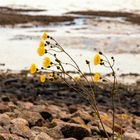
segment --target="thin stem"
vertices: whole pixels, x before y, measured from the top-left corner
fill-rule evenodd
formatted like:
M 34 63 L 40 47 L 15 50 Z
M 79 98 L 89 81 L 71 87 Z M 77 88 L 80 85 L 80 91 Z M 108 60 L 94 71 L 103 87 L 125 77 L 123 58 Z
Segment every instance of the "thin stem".
M 113 122 L 112 126 L 113 134 L 113 140 L 114 140 L 115 126 L 115 101 L 114 97 L 115 93 L 114 93 L 116 85 L 116 77 L 115 72 L 113 68 L 113 67 L 108 59 L 105 55 L 103 55 L 106 59 L 108 63 L 109 64 L 112 71 L 113 77 L 113 85 L 111 93 L 112 106 L 113 116 Z M 114 64 L 113 63 L 113 65 L 114 65 Z

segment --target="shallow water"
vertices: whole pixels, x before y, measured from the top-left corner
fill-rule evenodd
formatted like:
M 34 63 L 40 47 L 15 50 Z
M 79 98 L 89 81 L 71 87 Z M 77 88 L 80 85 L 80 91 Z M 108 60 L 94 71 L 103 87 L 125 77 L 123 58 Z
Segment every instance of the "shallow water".
M 85 17 L 80 16 L 82 18 L 75 19 L 74 22 L 67 22 L 56 24 L 51 24 L 47 26 L 41 27 L 42 26 L 36 27 L 32 26 L 28 27 L 29 23 L 26 28 L 21 28 L 21 24 L 14 28 L 10 27 L 0 27 L 0 63 L 4 63 L 5 67 L 0 65 L 0 69 L 10 69 L 15 70 L 28 69 L 31 63 L 37 63 L 40 67 L 42 63 L 42 59 L 37 55 L 36 50 L 38 46 L 41 34 L 45 31 L 55 38 L 72 56 L 78 63 L 83 71 L 88 72 L 88 69 L 85 64 L 85 59 L 93 60 L 93 55 L 98 51 L 102 51 L 108 56 L 114 56 L 116 59 L 116 69 L 119 68 L 118 73 L 140 73 L 140 65 L 137 60 L 140 60 L 140 26 L 138 25 L 127 22 L 122 18 L 107 18 L 101 17 L 95 18 L 89 16 Z M 17 0 L 8 0 L 4 1 L 0 1 L 0 6 L 20 7 L 29 8 L 40 8 L 49 10 L 40 14 L 56 14 L 58 15 L 69 11 L 76 10 L 114 10 L 140 12 L 140 5 L 139 0 L 122 0 L 113 1 L 111 0 L 107 0 L 103 2 L 105 0 L 83 0 L 75 2 L 71 0 L 66 1 L 62 0 L 58 4 L 57 6 L 53 6 L 56 0 L 43 0 L 34 2 L 33 0 L 23 0 L 21 5 L 21 2 Z M 104 69 L 100 66 L 98 67 L 92 67 L 94 72 L 98 71 L 102 73 L 110 72 Z M 62 55 L 60 57 L 66 62 L 70 60 Z M 67 66 L 66 70 L 74 70 L 68 67 Z M 36 13 L 31 13 L 36 15 Z
M 68 26 L 64 25 L 63 26 L 61 25 L 59 29 L 57 24 L 57 26 L 56 26 L 41 27 L 27 28 L 0 28 L 0 33 L 1 37 L 0 42 L 1 46 L 0 47 L 0 55 L 1 63 L 5 63 L 4 67 L 0 67 L 2 69 L 10 69 L 15 70 L 28 69 L 31 63 L 36 63 L 40 68 L 41 66 L 43 57 L 39 57 L 36 52 L 39 42 L 42 31 L 50 31 L 49 34 L 56 38 L 61 45 L 69 52 L 79 65 L 83 71 L 88 72 L 88 69 L 85 63 L 86 58 L 92 62 L 93 56 L 94 55 L 96 51 L 105 51 L 107 56 L 111 57 L 112 55 L 115 57 L 116 61 L 116 65 L 115 69 L 117 70 L 119 68 L 118 74 L 131 72 L 132 73 L 140 73 L 140 65 L 136 63 L 140 60 L 140 55 L 139 53 L 135 54 L 130 53 L 131 47 L 131 42 L 133 47 L 134 47 L 134 43 L 139 40 L 140 36 L 138 35 L 130 35 L 130 36 L 123 34 L 114 34 L 114 36 L 111 35 L 113 34 L 107 33 L 99 33 L 97 38 L 96 31 L 95 29 L 93 34 L 89 33 L 88 34 L 88 30 L 85 31 L 87 32 L 86 36 L 82 36 L 82 28 L 78 31 L 72 31 L 71 27 L 76 29 L 77 25 Z M 102 73 L 110 72 L 109 70 L 100 66 L 96 66 L 98 67 L 92 67 L 93 72 L 97 72 L 98 71 Z M 118 42 L 118 44 L 124 44 L 123 48 L 125 52 L 119 51 L 122 53 L 118 53 L 114 48 L 113 48 L 116 42 Z M 107 39 L 107 37 L 111 37 L 111 39 L 107 42 L 112 42 L 112 47 L 109 47 L 105 46 L 104 44 Z M 62 54 L 60 57 L 64 62 L 69 62 L 69 60 L 66 56 Z M 74 70 L 71 68 L 66 66 L 66 70 Z M 69 29 L 70 33 L 67 33 Z M 102 48 L 106 47 L 106 49 Z M 77 33 L 72 33 L 75 32 Z M 123 42 L 122 40 L 123 37 Z

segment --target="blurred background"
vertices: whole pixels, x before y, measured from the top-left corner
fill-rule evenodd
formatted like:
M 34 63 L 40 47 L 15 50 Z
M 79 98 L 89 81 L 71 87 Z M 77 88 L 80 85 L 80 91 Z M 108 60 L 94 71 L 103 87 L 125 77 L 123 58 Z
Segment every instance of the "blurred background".
M 45 30 L 49 35 L 54 37 L 72 56 L 77 62 L 84 72 L 88 71 L 85 64 L 85 58 L 93 62 L 93 57 L 96 52 L 101 51 L 105 53 L 108 57 L 114 56 L 116 60 L 116 64 L 115 68 L 117 71 L 118 75 L 127 75 L 127 82 L 131 82 L 136 80 L 135 76 L 139 77 L 140 71 L 140 62 L 139 64 L 140 56 L 140 0 L 71 0 L 51 0 L 0 0 L 0 69 L 7 70 L 5 69 L 10 69 L 14 71 L 19 71 L 25 69 L 29 69 L 30 63 L 36 63 L 40 67 L 42 58 L 37 55 L 36 50 L 39 44 L 40 37 Z M 102 73 L 109 72 L 100 66 L 96 68 L 92 66 L 93 72 L 98 71 Z M 60 56 L 64 59 L 62 60 L 69 61 L 64 56 Z M 134 77 L 130 79 L 130 75 Z

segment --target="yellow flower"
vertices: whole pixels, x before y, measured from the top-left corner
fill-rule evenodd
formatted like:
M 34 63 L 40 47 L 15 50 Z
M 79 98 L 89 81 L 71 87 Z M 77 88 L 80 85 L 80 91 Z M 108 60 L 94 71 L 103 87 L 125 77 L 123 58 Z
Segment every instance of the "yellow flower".
M 101 59 L 99 54 L 97 54 L 99 53 L 95 54 L 94 59 L 94 65 L 96 65 L 100 64 Z
M 48 76 L 48 78 L 53 78 L 54 76 L 54 74 L 53 73 L 49 73 Z
M 51 62 L 50 58 L 49 57 L 45 57 L 43 61 L 43 67 L 46 68 L 49 66 L 50 66 Z
M 47 39 L 48 36 L 46 32 L 44 32 L 42 36 L 43 41 L 44 40 Z
M 44 47 L 39 47 L 37 50 L 37 54 L 38 52 L 39 56 L 43 56 L 45 53 L 45 48 Z
M 30 69 L 30 73 L 33 74 L 37 71 L 37 68 L 35 64 L 31 64 Z
M 40 47 L 44 47 L 45 45 L 44 41 L 42 40 L 41 39 L 39 46 Z
M 95 73 L 93 79 L 95 81 L 101 80 L 100 79 L 100 74 L 99 73 Z
M 43 74 L 41 75 L 40 76 L 40 80 L 43 84 L 46 80 L 46 76 L 47 75 Z
M 76 81 L 80 81 L 81 78 L 79 74 L 75 74 L 73 77 L 74 80 Z
M 121 114 L 121 119 L 124 120 L 128 120 L 129 116 L 126 114 Z

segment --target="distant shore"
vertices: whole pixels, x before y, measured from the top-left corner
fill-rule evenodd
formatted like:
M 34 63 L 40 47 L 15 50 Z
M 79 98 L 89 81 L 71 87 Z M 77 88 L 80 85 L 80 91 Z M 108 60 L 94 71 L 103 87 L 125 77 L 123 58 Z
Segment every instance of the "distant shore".
M 113 11 L 76 11 L 72 12 L 67 13 L 69 14 L 82 15 L 89 16 L 102 17 L 106 17 L 115 18 L 119 17 L 126 18 L 123 20 L 128 21 L 134 24 L 138 24 L 139 26 L 140 22 L 140 14 L 138 14 L 127 12 L 119 12 L 115 11 L 117 12 Z
M 74 11 L 63 14 L 65 15 L 60 16 L 42 15 L 30 15 L 25 13 L 29 12 L 33 12 L 35 13 L 39 12 L 44 11 L 46 10 L 36 9 L 17 9 L 6 7 L 0 7 L 0 24 L 1 26 L 10 25 L 15 26 L 13 25 L 22 24 L 32 23 L 32 25 L 37 25 L 35 26 L 41 25 L 41 26 L 50 24 L 51 23 L 63 22 L 68 21 L 72 22 L 74 19 L 79 18 L 79 15 L 87 16 L 104 17 L 108 17 L 112 18 L 123 17 L 125 21 L 131 22 L 131 23 L 140 25 L 140 15 L 138 14 L 126 12 L 104 11 Z
M 54 23 L 68 21 L 73 21 L 74 19 L 74 17 L 68 16 L 49 16 L 45 15 L 47 16 L 40 15 L 34 16 L 36 15 L 31 15 L 25 14 L 25 12 L 39 12 L 42 10 L 36 9 L 37 10 L 27 9 L 29 10 L 21 9 L 14 9 L 6 7 L 0 7 L 0 24 L 1 26 L 10 25 L 15 26 L 13 25 L 22 24 L 33 23 L 31 24 L 35 26 L 39 25 L 43 25 L 41 26 L 45 25 L 45 26 L 49 24 L 50 23 Z M 24 14 L 23 13 L 24 11 Z

